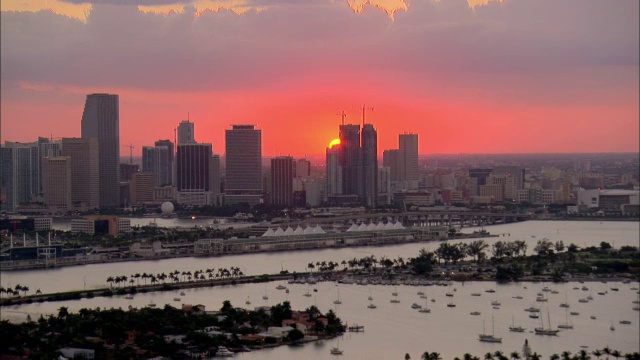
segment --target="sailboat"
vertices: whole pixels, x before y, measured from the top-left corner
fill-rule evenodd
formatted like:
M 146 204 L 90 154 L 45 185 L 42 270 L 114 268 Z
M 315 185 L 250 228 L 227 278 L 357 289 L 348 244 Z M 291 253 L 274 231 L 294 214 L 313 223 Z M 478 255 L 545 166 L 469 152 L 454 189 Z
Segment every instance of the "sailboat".
M 516 332 L 524 332 L 526 329 L 520 326 L 515 326 L 514 322 L 514 318 L 512 314 L 512 324 L 509 328 L 509 331 Z
M 418 311 L 418 312 L 425 313 L 430 313 L 431 311 L 432 310 L 428 308 L 428 302 L 426 296 L 425 297 L 425 303 L 424 307 L 421 307 Z
M 369 295 L 368 300 L 371 301 L 373 300 L 373 295 L 372 297 L 371 289 L 369 289 Z
M 332 303 L 337 304 L 342 304 L 342 302 L 340 300 L 340 296 L 339 287 L 337 287 L 337 299 Z
M 398 296 L 397 287 L 394 287 L 394 291 L 392 292 L 392 296 Z
M 307 290 L 303 296 L 307 297 L 311 297 L 311 294 L 309 290 L 310 286 L 308 284 L 308 288 Z
M 266 286 L 265 287 L 265 293 L 262 298 L 264 300 L 268 300 L 268 298 Z
M 343 354 L 343 350 L 340 350 L 339 346 L 340 338 L 338 338 L 338 343 L 336 347 L 331 348 L 330 353 L 333 355 L 341 355 Z
M 494 319 L 492 315 L 492 333 L 490 334 L 486 334 L 484 327 L 484 320 L 483 323 L 483 333 L 479 335 L 479 341 L 484 342 L 501 343 L 502 339 L 502 338 L 494 336 Z
M 558 325 L 558 328 L 561 329 L 573 329 L 573 325 L 569 322 L 568 313 L 568 308 L 565 308 L 565 322 L 562 324 Z
M 550 318 L 549 311 L 548 314 L 548 318 L 549 326 L 548 328 L 544 328 L 544 324 L 542 319 L 541 317 L 541 322 L 542 326 L 539 328 L 535 328 L 535 334 L 540 335 L 557 335 L 557 333 L 561 330 L 555 330 L 551 328 Z
M 247 296 L 247 300 L 245 302 L 246 305 L 250 305 L 251 303 L 250 298 L 249 300 L 249 296 Z

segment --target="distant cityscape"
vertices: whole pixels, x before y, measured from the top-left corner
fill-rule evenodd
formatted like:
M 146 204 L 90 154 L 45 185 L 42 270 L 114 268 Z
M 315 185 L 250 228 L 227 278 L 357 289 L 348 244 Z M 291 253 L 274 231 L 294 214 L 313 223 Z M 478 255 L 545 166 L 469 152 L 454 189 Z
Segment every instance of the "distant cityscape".
M 114 94 L 89 94 L 86 99 L 81 121 L 81 137 L 54 139 L 42 137 L 31 143 L 5 141 L 1 149 L 2 186 L 1 209 L 4 214 L 66 216 L 92 213 L 99 209 L 144 209 L 154 211 L 167 201 L 180 207 L 224 206 L 265 204 L 280 207 L 354 207 L 379 208 L 398 207 L 406 211 L 439 205 L 452 206 L 500 206 L 516 204 L 548 205 L 557 204 L 566 206 L 569 213 L 603 211 L 624 214 L 638 214 L 639 200 L 637 154 L 548 155 L 479 155 L 419 156 L 419 135 L 415 133 L 398 134 L 398 148 L 382 150 L 382 159 L 378 158 L 377 131 L 374 125 L 365 121 L 365 107 L 362 114 L 362 124 L 345 123 L 343 114 L 338 137 L 327 145 L 324 159 L 300 158 L 281 156 L 265 159 L 262 154 L 262 130 L 252 124 L 232 124 L 225 131 L 225 154 L 212 153 L 212 144 L 197 142 L 196 123 L 186 119 L 177 123 L 172 139 L 159 139 L 152 145 L 142 146 L 142 158 L 133 158 L 134 145 L 120 144 L 119 121 L 119 96 Z M 121 150 L 129 147 L 129 156 Z

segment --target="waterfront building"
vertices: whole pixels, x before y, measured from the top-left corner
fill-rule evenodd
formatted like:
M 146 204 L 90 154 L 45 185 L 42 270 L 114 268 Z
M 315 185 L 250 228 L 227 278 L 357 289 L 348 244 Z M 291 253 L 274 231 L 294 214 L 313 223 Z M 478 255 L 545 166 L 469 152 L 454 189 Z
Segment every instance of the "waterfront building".
M 377 140 L 377 132 L 372 124 L 364 124 L 361 135 L 361 144 L 362 178 L 359 182 L 359 196 L 361 197 L 361 201 L 365 206 L 372 207 L 377 206 L 378 182 Z
M 255 128 L 255 125 L 232 125 L 232 129 L 225 130 L 226 161 L 226 171 L 224 200 L 225 204 L 235 204 L 245 202 L 251 205 L 255 205 L 261 202 L 263 191 L 262 175 L 261 130 Z
M 154 182 L 156 186 L 166 186 L 172 184 L 173 143 L 169 142 L 170 146 L 161 142 L 162 145 L 157 145 L 153 147 L 149 146 L 144 146 L 142 149 L 142 171 L 144 172 L 153 174 L 154 178 Z
M 340 144 L 335 144 L 331 143 L 326 149 L 326 185 L 325 196 L 327 197 L 342 194 L 342 168 L 340 165 L 339 155 L 340 153 Z
M 400 181 L 400 170 L 399 157 L 400 153 L 398 149 L 392 149 L 383 151 L 383 166 L 390 169 L 390 177 L 391 181 Z
M 195 136 L 195 131 L 194 124 L 188 120 L 182 120 L 179 124 L 177 128 L 177 145 L 192 144 L 196 143 Z
M 71 195 L 72 189 L 71 174 L 71 161 L 70 157 L 58 156 L 53 157 L 46 157 L 42 158 L 42 179 L 44 200 L 50 213 L 65 213 L 72 209 L 72 199 Z
M 179 144 L 177 148 L 176 160 L 177 170 L 177 200 L 179 204 L 194 205 L 208 205 L 212 203 L 210 197 L 211 193 L 210 187 L 211 183 L 210 178 L 211 174 L 212 144 L 207 144 L 190 143 L 188 144 Z
M 294 168 L 294 161 L 292 157 L 288 156 L 283 156 L 279 157 L 271 158 L 271 204 L 283 206 L 291 206 L 293 202 L 293 190 Z
M 10 212 L 15 212 L 20 205 L 27 204 L 40 194 L 40 165 L 39 148 L 38 143 L 22 143 L 6 141 L 4 145 L 0 148 L 0 164 L 2 186 L 5 190 L 6 196 L 6 205 L 3 210 Z
M 497 184 L 488 184 L 479 186 L 479 195 L 482 197 L 490 197 L 492 200 L 492 202 L 502 202 L 505 198 L 504 193 L 505 195 L 505 188 L 504 184 L 495 183 Z
M 87 95 L 81 123 L 81 131 L 83 139 L 95 138 L 98 142 L 99 153 L 99 207 L 118 207 L 120 203 L 119 184 L 120 179 L 119 172 L 120 155 L 119 134 L 119 99 L 118 95 L 110 94 L 92 94 Z
M 98 138 L 62 138 L 62 155 L 71 158 L 71 197 L 74 208 L 82 211 L 85 210 L 94 209 L 99 207 L 99 188 L 100 184 L 99 163 L 100 162 Z
M 362 169 L 360 159 L 361 152 L 360 149 L 360 125 L 346 124 L 348 125 L 340 125 L 339 138 L 340 138 L 339 155 L 339 162 L 342 169 L 342 195 L 359 195 L 361 174 Z
M 221 197 L 221 162 L 219 154 L 212 154 L 211 159 L 210 172 L 210 189 L 212 201 L 212 204 L 218 206 L 222 204 Z
M 62 156 L 62 146 L 60 140 L 55 140 L 44 137 L 38 137 L 39 155 L 39 171 L 42 175 L 42 158 L 47 157 L 51 157 Z M 42 177 L 41 176 L 40 183 L 39 193 L 43 193 Z
M 130 219 L 113 216 L 100 215 L 86 216 L 81 218 L 71 219 L 71 233 L 82 233 L 91 235 L 100 234 L 116 236 L 117 235 L 131 232 L 131 228 Z
M 378 203 L 387 205 L 391 204 L 391 168 L 383 166 L 378 168 Z
M 579 189 L 577 196 L 577 205 L 593 209 L 622 210 L 625 205 L 640 205 L 640 190 L 623 190 L 593 189 L 591 190 Z
M 158 148 L 164 147 L 167 149 L 166 156 L 167 156 L 166 160 L 161 160 L 161 165 L 159 170 L 161 183 L 160 186 L 169 185 L 174 185 L 175 183 L 174 175 L 175 171 L 175 148 L 174 143 L 167 139 L 162 140 L 155 141 L 155 147 Z
M 130 204 L 134 206 L 139 206 L 147 204 L 154 202 L 154 196 L 155 178 L 154 174 L 145 172 L 139 172 L 134 174 L 130 186 Z
M 419 173 L 419 160 L 418 156 L 419 152 L 418 141 L 418 134 L 409 133 L 399 134 L 399 181 L 406 181 L 409 185 L 409 189 L 415 189 L 418 187 Z

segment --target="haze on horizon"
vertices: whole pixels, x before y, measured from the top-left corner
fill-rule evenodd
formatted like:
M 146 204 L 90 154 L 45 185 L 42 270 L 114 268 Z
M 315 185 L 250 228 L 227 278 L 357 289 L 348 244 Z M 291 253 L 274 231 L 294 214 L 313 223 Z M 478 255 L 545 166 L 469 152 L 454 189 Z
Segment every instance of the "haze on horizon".
M 136 145 L 135 154 L 158 139 L 173 139 L 173 128 L 188 115 L 195 124 L 197 141 L 212 143 L 214 152 L 224 154 L 224 131 L 233 123 L 253 123 L 263 130 L 263 155 L 321 155 L 330 141 L 338 136 L 339 112 L 346 111 L 348 123 L 361 123 L 362 105 L 375 108 L 366 117 L 378 129 L 378 151 L 397 147 L 397 134 L 410 131 L 420 135 L 420 153 L 534 153 L 639 152 L 639 1 L 633 0 L 608 1 L 604 0 L 468 0 L 138 0 L 3 0 L 1 6 L 0 134 L 3 141 L 33 141 L 39 136 L 69 137 L 80 136 L 80 121 L 86 93 L 105 92 L 120 94 L 120 143 Z

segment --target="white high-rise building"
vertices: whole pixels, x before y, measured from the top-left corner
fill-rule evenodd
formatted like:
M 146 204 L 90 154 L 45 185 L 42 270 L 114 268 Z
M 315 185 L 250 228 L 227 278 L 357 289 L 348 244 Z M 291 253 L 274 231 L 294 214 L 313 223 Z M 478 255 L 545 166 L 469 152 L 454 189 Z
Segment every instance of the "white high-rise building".
M 184 120 L 180 122 L 177 128 L 177 145 L 190 144 L 196 143 L 195 136 L 195 131 L 194 124 L 188 120 Z

